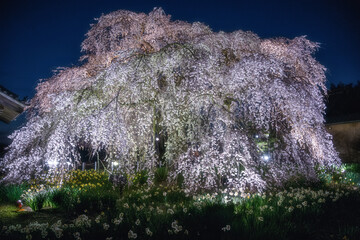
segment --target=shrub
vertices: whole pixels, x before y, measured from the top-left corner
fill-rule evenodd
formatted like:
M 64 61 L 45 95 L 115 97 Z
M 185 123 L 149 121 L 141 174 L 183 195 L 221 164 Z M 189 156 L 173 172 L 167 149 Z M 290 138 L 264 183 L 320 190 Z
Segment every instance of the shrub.
M 154 176 L 154 183 L 157 184 L 163 183 L 167 181 L 168 174 L 168 170 L 167 167 L 160 167 L 156 169 Z
M 110 211 L 115 209 L 116 203 L 116 202 L 120 196 L 114 191 L 112 191 L 104 189 L 94 189 L 96 190 L 89 191 L 83 190 L 85 191 L 79 191 L 77 195 L 76 196 L 76 201 L 74 202 L 74 206 L 73 208 L 76 213 L 81 213 L 89 211 L 91 212 Z
M 14 203 L 18 200 L 21 199 L 21 196 L 23 193 L 28 187 L 28 185 L 24 184 L 10 184 L 6 185 L 1 185 L 0 188 L 0 198 L 1 202 L 5 202 Z
M 47 200 L 48 196 L 47 191 L 46 189 L 43 189 L 39 191 L 29 191 L 24 194 L 23 195 L 22 197 L 26 205 L 27 205 L 34 211 L 38 211 L 42 209 L 46 200 Z
M 320 180 L 326 184 L 331 185 L 343 184 L 356 185 L 354 184 L 359 185 L 360 183 L 360 173 L 358 173 L 359 169 L 359 165 L 357 164 L 344 164 L 339 167 L 334 167 L 330 169 L 326 169 L 322 168 L 317 169 L 318 176 Z
M 66 176 L 63 186 L 58 189 L 53 188 L 49 193 L 49 203 L 60 208 L 68 212 L 83 213 L 86 211 L 91 211 L 93 212 L 110 210 L 114 208 L 116 201 L 119 197 L 119 192 L 115 191 L 113 184 L 108 179 L 108 175 L 104 172 L 100 172 L 93 170 L 79 171 L 81 170 L 75 170 L 69 172 Z
M 72 188 L 76 188 L 80 190 L 82 189 L 86 189 L 88 190 L 96 188 L 105 188 L 109 189 L 113 186 L 112 185 L 108 178 L 109 178 L 107 173 L 105 172 L 101 172 L 93 170 L 79 171 L 81 170 L 73 170 L 75 171 L 70 171 L 65 177 L 65 179 L 64 186 L 68 186 Z
M 147 170 L 142 170 L 137 173 L 136 174 L 132 179 L 133 184 L 136 186 L 142 186 L 146 184 L 149 177 L 148 172 Z M 131 180 L 131 177 L 130 178 Z
M 344 164 L 345 166 L 346 171 L 348 172 L 359 173 L 360 175 L 360 164 L 358 163 L 353 163 L 351 164 Z
M 55 190 L 51 196 L 50 200 L 54 206 L 61 208 L 66 211 L 69 211 L 73 209 L 76 197 L 78 190 L 67 187 L 65 187 Z

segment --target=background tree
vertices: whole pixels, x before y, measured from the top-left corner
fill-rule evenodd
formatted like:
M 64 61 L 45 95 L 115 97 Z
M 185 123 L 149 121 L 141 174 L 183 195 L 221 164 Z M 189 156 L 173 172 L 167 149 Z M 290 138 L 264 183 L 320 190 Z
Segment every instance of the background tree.
M 341 83 L 337 85 L 331 84 L 326 103 L 327 107 L 326 112 L 326 119 L 327 123 L 340 122 L 359 120 L 360 118 L 360 105 L 358 104 L 360 101 L 360 81 L 358 81 L 356 85 L 353 86 L 352 84 L 345 85 Z
M 231 33 L 213 32 L 204 24 L 170 21 L 170 16 L 158 8 L 147 14 L 120 10 L 100 17 L 97 23 L 91 27 L 82 46 L 84 64 L 80 66 L 61 69 L 51 78 L 37 86 L 37 93 L 30 103 L 28 123 L 10 136 L 13 141 L 3 162 L 7 172 L 6 180 L 23 180 L 36 176 L 46 170 L 63 172 L 78 165 L 80 160 L 78 146 L 86 146 L 95 154 L 100 151 L 106 151 L 105 165 L 117 160 L 121 172 L 129 174 L 145 169 L 152 173 L 160 165 L 167 165 L 173 179 L 180 173 L 185 177 L 185 187 L 191 190 L 227 187 L 245 191 L 261 191 L 270 184 L 281 185 L 283 181 L 295 175 L 301 174 L 308 178 L 316 178 L 314 167 L 338 164 L 339 160 L 323 124 L 325 81 L 324 68 L 311 55 L 319 46 L 303 37 L 292 38 L 262 39 L 250 32 L 236 31 Z

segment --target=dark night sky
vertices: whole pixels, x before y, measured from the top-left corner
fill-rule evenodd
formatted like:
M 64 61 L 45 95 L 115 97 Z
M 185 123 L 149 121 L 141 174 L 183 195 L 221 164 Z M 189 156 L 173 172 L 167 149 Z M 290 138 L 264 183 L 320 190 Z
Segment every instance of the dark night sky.
M 56 67 L 77 65 L 80 54 L 80 45 L 93 20 L 102 14 L 121 9 L 148 13 L 155 7 L 162 7 L 166 13 L 172 15 L 172 20 L 181 20 L 190 22 L 199 21 L 208 25 L 215 31 L 222 30 L 228 32 L 240 29 L 253 31 L 263 38 L 283 36 L 289 38 L 303 35 L 307 35 L 310 40 L 321 43 L 321 48 L 316 57 L 328 70 L 327 75 L 328 83 L 356 83 L 360 78 L 360 1 L 354 0 L 301 0 L 297 1 L 285 0 L 272 1 L 268 0 L 252 0 L 248 1 L 236 0 L 210 0 L 204 1 L 190 0 L 115 0 L 111 1 L 103 0 L 20 0 L 12 0 L 0 6 L 0 28 L 1 32 L 0 45 L 0 85 L 17 94 L 22 98 L 26 96 L 30 98 L 35 94 L 35 88 L 39 80 L 49 78 Z M 10 125 L 0 123 L 0 140 L 23 122 L 22 117 Z

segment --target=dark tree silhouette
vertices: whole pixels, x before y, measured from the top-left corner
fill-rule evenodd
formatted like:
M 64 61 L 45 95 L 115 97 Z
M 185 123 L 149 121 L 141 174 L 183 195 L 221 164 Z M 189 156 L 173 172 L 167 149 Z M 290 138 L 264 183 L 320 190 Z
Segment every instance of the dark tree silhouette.
M 342 122 L 349 121 L 360 120 L 360 81 L 358 81 L 356 85 L 350 84 L 344 85 L 346 84 L 341 83 L 337 85 L 331 84 L 330 89 L 328 92 L 327 106 L 326 113 L 326 119 L 327 123 Z

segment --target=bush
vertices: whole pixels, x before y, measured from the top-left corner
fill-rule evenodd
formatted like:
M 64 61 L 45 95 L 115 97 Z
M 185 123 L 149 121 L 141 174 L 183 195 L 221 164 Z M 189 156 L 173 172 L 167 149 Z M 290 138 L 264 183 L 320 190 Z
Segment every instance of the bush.
M 168 170 L 167 167 L 160 167 L 156 169 L 154 176 L 154 183 L 157 184 L 163 183 L 167 181 L 168 174 Z
M 50 200 L 54 206 L 58 207 L 63 209 L 63 210 L 68 212 L 74 208 L 74 206 L 76 199 L 78 189 L 72 189 L 68 187 L 64 187 L 60 189 L 55 190 L 51 196 Z
M 24 194 L 23 197 L 25 204 L 29 206 L 33 211 L 38 211 L 42 209 L 44 205 L 44 204 L 48 197 L 47 190 L 45 189 L 38 191 L 31 191 Z
M 137 173 L 136 174 L 133 178 L 132 181 L 135 186 L 142 186 L 146 184 L 149 176 L 147 170 L 142 170 Z
M 345 166 L 345 168 L 347 172 L 358 173 L 360 174 L 360 164 L 358 163 L 353 163 L 351 164 L 344 164 Z
M 330 169 L 317 169 L 318 176 L 320 180 L 326 184 L 331 185 L 335 185 L 339 184 L 346 185 L 359 185 L 360 183 L 360 173 L 358 173 L 359 169 L 359 164 L 343 164 L 342 166 L 338 167 L 334 167 Z
M 100 172 L 93 170 L 82 171 L 76 170 L 68 173 L 63 186 L 58 189 L 52 189 L 49 193 L 49 204 L 61 208 L 67 212 L 76 213 L 83 213 L 89 211 L 94 212 L 112 210 L 115 206 L 116 201 L 120 196 L 118 191 L 114 191 L 115 189 L 112 183 L 108 179 L 108 175 L 104 172 Z
M 81 170 L 73 170 L 75 171 L 71 171 L 65 176 L 65 180 L 64 185 L 72 188 L 76 188 L 80 190 L 85 189 L 89 190 L 91 189 L 98 188 L 102 188 L 111 189 L 112 185 L 108 178 L 109 178 L 107 174 L 105 172 L 101 172 L 93 170 L 79 171 Z
M 117 199 L 121 196 L 114 191 L 103 189 L 94 189 L 96 190 L 88 191 L 79 191 L 77 195 L 75 195 L 76 199 L 74 202 L 73 210 L 77 213 L 83 213 L 88 211 L 93 212 L 107 211 L 114 210 L 115 208 L 116 203 Z
M 1 185 L 0 188 L 0 201 L 2 202 L 6 202 L 13 203 L 15 204 L 17 200 L 21 199 L 21 196 L 23 193 L 28 187 L 28 185 L 24 184 L 9 184 L 7 185 Z

